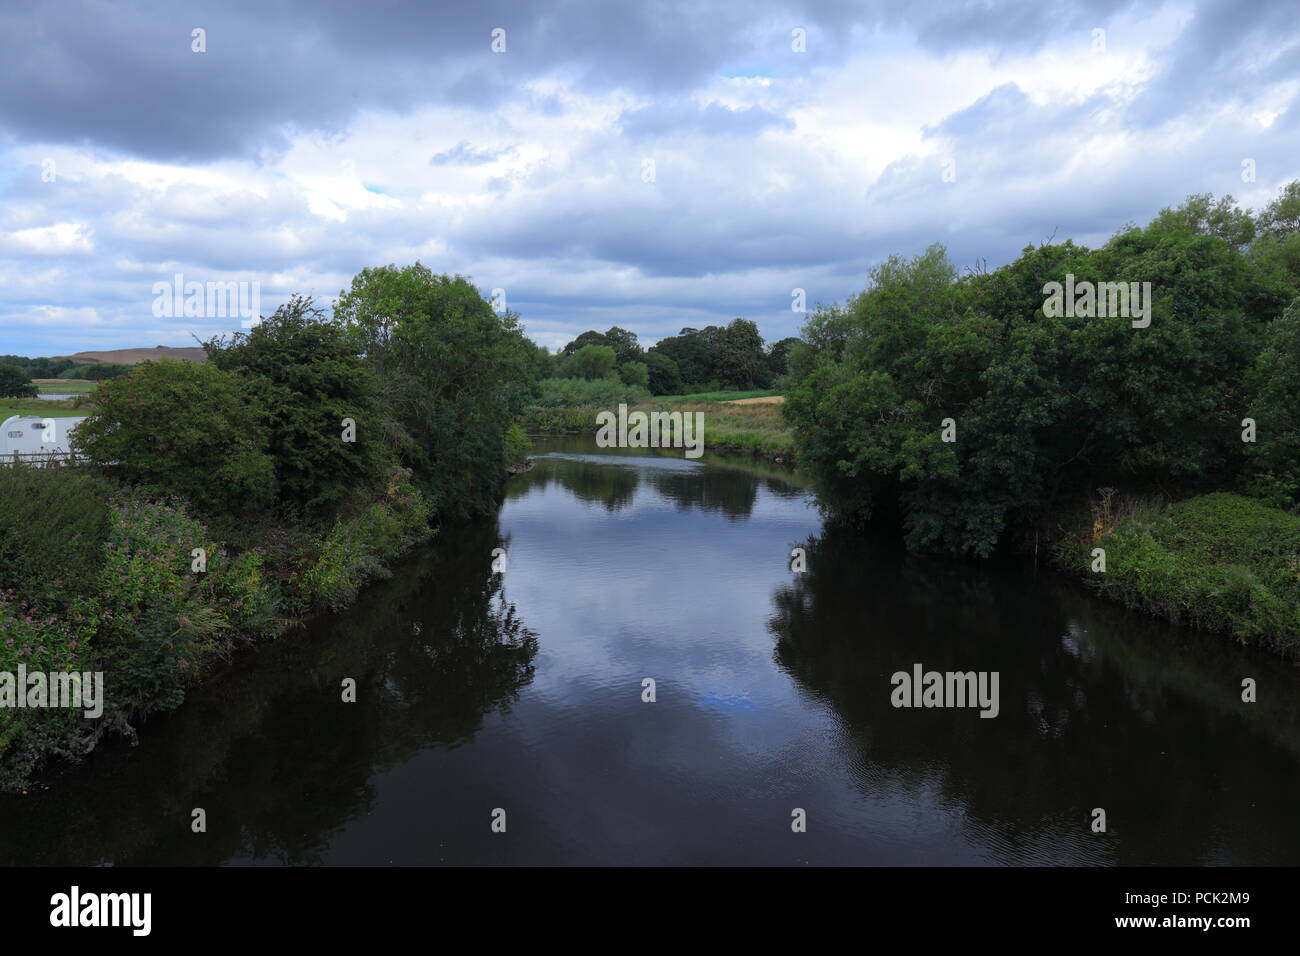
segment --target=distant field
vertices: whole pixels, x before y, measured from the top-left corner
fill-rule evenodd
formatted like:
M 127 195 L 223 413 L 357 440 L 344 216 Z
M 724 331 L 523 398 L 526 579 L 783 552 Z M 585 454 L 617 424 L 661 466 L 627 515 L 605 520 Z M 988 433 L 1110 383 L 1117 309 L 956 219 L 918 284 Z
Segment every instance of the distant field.
M 70 408 L 59 402 L 42 402 L 39 398 L 30 404 L 19 408 L 13 406 L 20 399 L 6 398 L 0 404 L 0 422 L 14 415 L 41 415 L 48 419 L 58 419 L 67 418 L 71 415 L 90 415 L 90 408 Z
M 654 401 L 689 402 L 725 402 L 744 399 L 778 396 L 782 393 L 778 390 L 751 390 L 749 391 L 718 391 L 680 395 L 656 396 Z
M 92 381 L 84 380 L 36 379 L 31 380 L 40 393 L 76 393 L 80 394 L 93 392 L 100 383 Z
M 657 397 L 652 404 L 643 407 L 652 407 L 656 404 L 685 412 L 703 412 L 705 428 L 705 449 L 750 453 L 790 462 L 794 461 L 795 453 L 792 430 L 780 415 L 780 402 L 768 402 L 687 400 L 671 400 L 666 403 L 662 397 Z M 762 393 L 751 397 L 768 398 L 772 393 Z M 746 393 L 712 393 L 733 396 Z
M 70 402 L 35 399 L 0 399 L 0 420 L 16 415 L 39 415 L 45 417 L 83 416 L 89 414 L 91 409 L 87 407 L 73 409 Z

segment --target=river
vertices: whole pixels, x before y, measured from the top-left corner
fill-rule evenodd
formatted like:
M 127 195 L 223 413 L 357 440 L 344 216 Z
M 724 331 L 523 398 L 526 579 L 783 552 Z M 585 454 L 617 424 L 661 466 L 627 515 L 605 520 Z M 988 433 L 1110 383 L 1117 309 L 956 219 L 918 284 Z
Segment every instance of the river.
M 908 555 L 888 533 L 850 534 L 824 528 L 807 487 L 778 469 L 596 448 L 588 438 L 540 442 L 534 470 L 510 480 L 498 520 L 446 531 L 343 613 L 318 619 L 270 645 L 245 652 L 174 711 L 143 724 L 138 747 L 115 740 L 26 795 L 0 796 L 0 864 L 1300 864 L 1300 703 L 1295 667 L 1213 637 L 1178 629 L 1104 603 L 1029 559 L 968 562 Z M 971 708 L 895 708 L 891 674 L 924 670 L 998 672 L 1000 708 L 990 720 Z M 1259 703 L 1241 702 L 1242 678 L 1257 680 Z M 341 701 L 341 681 L 357 680 L 357 703 Z M 791 548 L 805 548 L 807 570 L 791 571 Z M 206 811 L 207 833 L 191 832 L 192 809 Z M 1095 807 L 1106 810 L 1106 832 L 1092 832 Z M 491 571 L 496 549 L 504 549 L 504 571 Z

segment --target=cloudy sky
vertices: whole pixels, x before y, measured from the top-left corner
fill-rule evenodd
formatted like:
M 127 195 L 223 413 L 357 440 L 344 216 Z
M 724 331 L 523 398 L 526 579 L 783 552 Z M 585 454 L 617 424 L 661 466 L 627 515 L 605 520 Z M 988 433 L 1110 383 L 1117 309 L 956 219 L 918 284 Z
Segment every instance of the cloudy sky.
M 615 4 L 598 0 L 482 0 L 472 3 L 228 0 L 218 3 L 76 0 L 55 4 L 6 0 L 0 8 L 0 352 L 37 356 L 100 348 L 181 345 L 239 325 L 239 319 L 154 316 L 155 282 L 257 281 L 264 313 L 295 291 L 331 300 L 363 266 L 421 261 L 437 271 L 469 275 L 485 293 L 500 288 L 535 340 L 555 348 L 586 328 L 629 327 L 646 345 L 681 328 L 752 317 L 769 340 L 799 331 L 790 290 L 804 288 L 810 306 L 862 290 L 872 263 L 942 241 L 957 265 L 1000 264 L 1053 235 L 1092 245 L 1194 192 L 1230 193 L 1257 209 L 1300 171 L 1300 29 L 1295 0 L 1059 3 L 1047 0 L 797 2 L 712 0 Z

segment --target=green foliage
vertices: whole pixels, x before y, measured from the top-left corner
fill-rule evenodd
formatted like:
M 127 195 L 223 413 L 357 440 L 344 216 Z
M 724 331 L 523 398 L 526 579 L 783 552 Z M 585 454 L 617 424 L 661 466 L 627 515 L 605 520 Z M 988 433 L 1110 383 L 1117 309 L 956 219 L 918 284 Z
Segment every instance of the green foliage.
M 627 330 L 614 326 L 607 330 L 604 334 L 605 343 L 615 350 L 617 366 L 622 367 L 630 363 L 638 363 L 643 361 L 644 353 L 635 334 Z
M 514 465 L 525 459 L 531 447 L 531 443 L 525 431 L 519 424 L 515 423 L 510 426 L 505 434 L 503 461 L 506 467 Z
M 713 358 L 713 374 L 723 386 L 744 389 L 766 385 L 765 369 L 766 365 L 762 338 L 754 322 L 737 317 L 718 335 Z
M 269 451 L 274 460 L 278 500 L 288 514 L 320 514 L 383 480 L 391 461 L 379 384 L 372 366 L 358 353 L 360 340 L 355 330 L 325 319 L 323 311 L 313 306 L 311 299 L 296 296 L 248 332 L 206 341 L 210 364 L 238 377 L 253 401 L 269 436 Z M 355 441 L 343 441 L 344 418 L 355 422 Z
M 38 393 L 29 376 L 24 370 L 14 365 L 0 364 L 0 398 L 36 398 Z
M 95 580 L 104 560 L 103 547 L 110 523 L 109 500 L 117 491 L 113 482 L 81 469 L 51 469 L 9 466 L 0 468 L 0 590 L 13 589 L 26 601 L 67 611 L 70 600 L 84 588 L 85 582 Z
M 46 379 L 60 377 L 61 373 L 67 369 L 73 367 L 75 363 L 68 359 L 35 358 L 13 355 L 0 355 L 0 365 L 12 365 L 24 370 L 31 379 Z
M 635 386 L 639 388 L 649 388 L 649 368 L 644 362 L 630 362 L 621 366 L 618 371 L 619 377 L 625 384 Z
M 621 403 L 631 404 L 650 398 L 649 391 L 643 387 L 626 384 L 613 377 L 592 380 L 578 379 L 549 379 L 539 383 L 540 394 L 533 404 L 538 407 L 550 407 L 573 406 L 596 407 L 616 406 Z
M 64 379 L 82 379 L 96 381 L 108 380 L 120 377 L 132 371 L 133 366 L 105 363 L 93 363 L 70 367 L 58 373 L 57 378 Z
M 1014 262 L 992 273 L 958 278 L 940 246 L 908 261 L 893 256 L 872 273 L 872 287 L 842 308 L 819 309 L 804 328 L 804 345 L 794 350 L 785 414 L 796 429 L 800 462 L 815 475 L 830 511 L 850 521 L 862 521 L 878 510 L 901 517 L 912 548 L 987 554 L 1009 534 L 1026 533 L 1054 508 L 1102 483 L 1148 484 L 1176 478 L 1194 489 L 1230 479 L 1243 458 L 1238 434 L 1244 373 L 1251 363 L 1260 323 L 1246 311 L 1260 290 L 1244 256 L 1215 230 L 1246 234 L 1232 209 L 1196 202 L 1188 212 L 1164 214 L 1144 229 L 1128 229 L 1094 252 L 1069 243 L 1028 249 Z M 1080 282 L 1151 282 L 1153 298 L 1151 327 L 1134 330 L 1129 317 L 1048 317 L 1043 311 L 1045 284 L 1064 281 L 1067 272 Z M 956 442 L 942 441 L 945 418 L 956 425 Z
M 334 316 L 360 333 L 362 352 L 373 362 L 395 423 L 390 435 L 402 463 L 411 468 L 421 489 L 448 517 L 489 514 L 495 506 L 501 478 L 500 464 L 507 430 L 530 397 L 534 351 L 521 332 L 514 314 L 498 315 L 465 277 L 436 275 L 419 263 L 402 269 L 392 266 L 362 270 L 336 303 Z
M 1247 385 L 1250 401 L 1247 416 L 1256 422 L 1256 442 L 1246 446 L 1248 487 L 1252 493 L 1276 507 L 1295 507 L 1300 504 L 1300 352 L 1300 298 L 1296 298 L 1283 316 L 1273 321 L 1266 332 L 1265 344 L 1249 374 Z
M 361 587 L 373 578 L 387 576 L 386 562 L 404 551 L 414 542 L 427 539 L 430 508 L 420 491 L 410 483 L 408 471 L 400 469 L 394 471 L 383 498 L 369 503 L 352 516 L 337 518 L 332 528 L 321 538 L 313 560 L 301 576 L 302 593 L 308 605 L 338 609 L 350 603 Z
M 656 395 L 674 394 L 680 391 L 682 387 L 681 374 L 676 362 L 662 352 L 652 349 L 645 354 L 645 362 L 648 374 L 648 386 L 651 392 Z
M 662 339 L 649 350 L 648 354 L 659 354 L 673 361 L 677 368 L 680 379 L 679 388 L 693 387 L 707 382 L 712 378 L 713 360 L 710 336 L 691 329 L 684 329 L 680 335 Z
M 240 380 L 216 366 L 166 360 L 144 363 L 127 376 L 104 383 L 97 391 L 95 412 L 74 432 L 73 445 L 97 464 L 110 465 L 129 481 L 164 495 L 178 495 L 209 514 L 239 514 L 266 506 L 275 494 L 274 463 L 267 451 L 269 435 Z
M 1114 523 L 1098 521 L 1103 530 L 1095 540 L 1079 535 L 1061 551 L 1067 565 L 1087 575 L 1087 580 L 1104 593 L 1180 623 L 1230 632 L 1239 640 L 1291 654 L 1300 648 L 1300 518 L 1238 495 L 1215 493 L 1168 505 L 1138 507 Z M 1093 546 L 1106 550 L 1106 572 L 1091 572 Z
M 607 346 L 611 344 L 604 334 L 592 330 L 588 330 L 579 335 L 576 339 L 566 344 L 561 353 L 564 357 L 571 356 L 588 345 L 596 345 Z
M 789 370 L 789 358 L 794 349 L 801 341 L 796 337 L 787 337 L 772 344 L 768 350 L 765 358 L 766 366 L 766 376 L 770 382 L 775 382 L 786 375 Z
M 574 353 L 569 367 L 574 376 L 591 381 L 606 378 L 614 371 L 616 363 L 616 353 L 612 347 L 601 345 L 586 345 Z

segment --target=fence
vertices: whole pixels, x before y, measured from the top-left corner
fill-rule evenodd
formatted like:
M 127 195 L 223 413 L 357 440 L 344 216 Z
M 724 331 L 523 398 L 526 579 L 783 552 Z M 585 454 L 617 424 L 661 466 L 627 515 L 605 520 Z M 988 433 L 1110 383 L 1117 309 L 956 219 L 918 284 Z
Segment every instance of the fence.
M 33 467 L 49 467 L 53 468 L 82 466 L 89 463 L 89 459 L 69 451 L 27 452 L 16 452 L 0 455 L 0 464 L 17 466 L 22 465 Z

